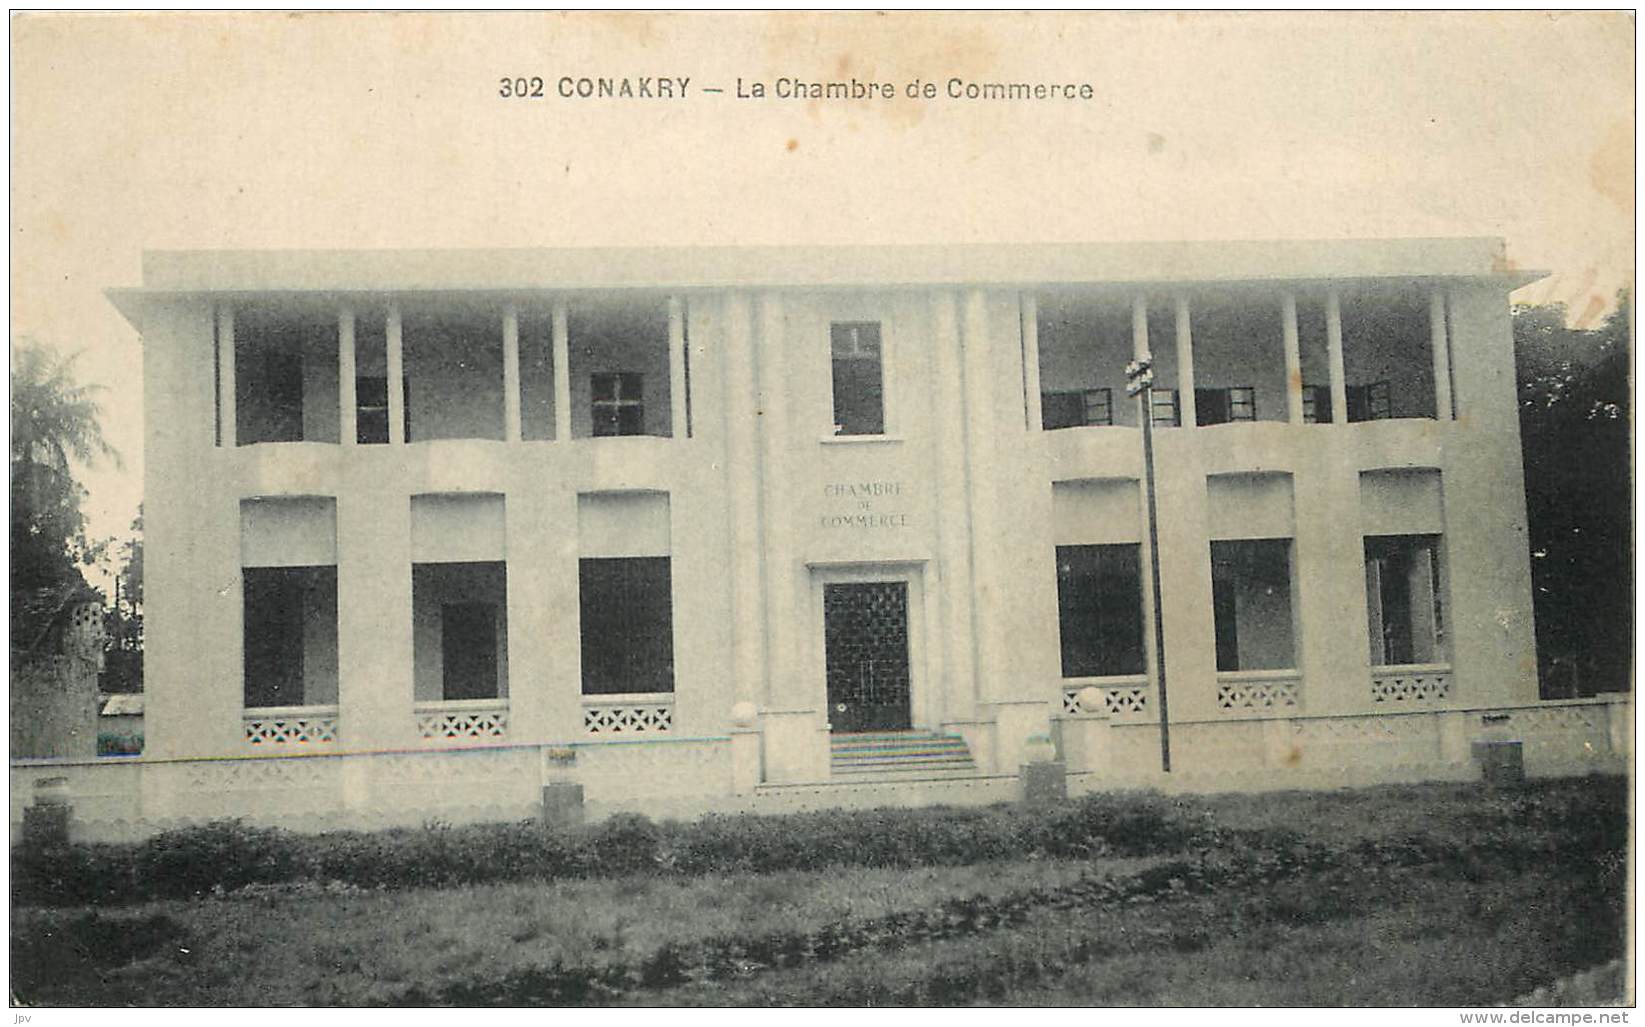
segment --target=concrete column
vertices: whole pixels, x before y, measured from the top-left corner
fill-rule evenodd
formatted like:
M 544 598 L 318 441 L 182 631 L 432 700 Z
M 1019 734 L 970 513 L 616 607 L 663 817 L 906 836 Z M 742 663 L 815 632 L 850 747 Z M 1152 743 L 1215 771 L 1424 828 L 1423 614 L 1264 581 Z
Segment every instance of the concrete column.
M 1197 421 L 1194 385 L 1192 335 L 1190 306 L 1186 296 L 1178 295 L 1174 298 L 1175 316 L 1177 368 L 1177 388 L 1179 423 L 1182 427 L 1194 427 Z
M 1133 358 L 1138 361 L 1150 358 L 1147 297 L 1143 293 L 1132 296 L 1131 313 L 1133 344 Z
M 961 333 L 963 348 L 965 401 L 969 464 L 967 469 L 968 501 L 971 511 L 971 540 L 974 587 L 982 593 L 998 592 L 996 561 L 998 521 L 995 510 L 995 412 L 992 397 L 993 379 L 986 293 L 974 288 L 964 294 Z M 983 604 L 972 604 L 972 615 L 979 694 L 985 698 L 1003 697 L 1005 681 L 1000 677 L 999 644 L 995 637 L 994 616 Z
M 1446 322 L 1446 299 L 1444 291 L 1436 286 L 1430 293 L 1430 321 L 1436 419 L 1442 421 L 1451 420 L 1453 416 L 1449 339 Z
M 1333 424 L 1347 424 L 1347 399 L 1343 350 L 1344 346 L 1339 290 L 1332 288 L 1326 294 L 1326 323 L 1328 360 Z
M 386 379 L 390 444 L 401 444 L 407 441 L 405 435 L 405 401 L 401 310 L 398 303 L 391 302 L 387 308 L 386 325 Z
M 549 502 L 548 489 L 533 474 L 516 474 L 505 499 L 509 724 L 508 741 L 533 743 L 564 740 L 572 736 L 572 725 L 555 716 L 553 701 L 567 685 L 552 663 L 556 651 L 578 650 L 579 638 L 555 618 L 550 601 L 550 588 L 563 587 L 564 576 L 555 558 L 553 539 L 563 531 L 565 522 L 557 520 Z
M 757 298 L 758 399 L 762 489 L 760 533 L 763 541 L 766 604 L 764 614 L 768 639 L 766 673 L 772 704 L 787 707 L 804 707 L 812 697 L 796 671 L 794 626 L 800 622 L 801 598 L 798 592 L 791 510 L 792 483 L 783 471 L 789 436 L 787 401 L 786 323 L 781 295 L 767 292 Z
M 1292 573 L 1295 581 L 1298 667 L 1303 677 L 1303 710 L 1310 715 L 1362 713 L 1369 707 L 1369 644 L 1363 544 L 1360 528 L 1359 470 L 1329 450 L 1315 447 L 1300 455 L 1292 485 L 1295 520 Z
M 361 475 L 359 467 L 347 493 L 339 497 L 337 509 L 338 534 L 339 686 L 341 748 L 350 751 L 403 747 L 417 743 L 413 705 L 412 605 L 409 498 L 382 472 Z
M 354 309 L 345 307 L 339 313 L 339 387 L 340 443 L 345 446 L 357 445 L 357 385 L 355 340 L 356 318 Z
M 1286 391 L 1289 423 L 1297 425 L 1304 423 L 1303 389 L 1296 296 L 1288 292 L 1282 299 L 1282 329 L 1286 378 Z
M 568 442 L 572 435 L 571 385 L 569 365 L 568 310 L 565 301 L 558 301 L 553 304 L 551 322 L 553 379 L 554 387 L 555 441 Z
M 1469 416 L 1456 424 L 1457 441 L 1445 447 L 1442 474 L 1446 528 L 1444 541 L 1452 612 L 1449 624 L 1456 702 L 1477 706 L 1538 701 L 1529 552 L 1509 301 L 1500 287 L 1488 283 L 1457 287 L 1449 297 L 1450 330 L 1455 339 L 1454 394 L 1457 407 Z
M 931 294 L 934 412 L 931 436 L 936 465 L 937 565 L 933 590 L 937 595 L 941 630 L 936 638 L 945 693 L 943 706 L 948 716 L 962 719 L 976 716 L 975 703 L 980 696 L 975 670 L 967 467 L 965 448 L 966 420 L 961 368 L 962 360 L 956 299 L 952 292 L 938 291 Z
M 1020 299 L 1021 323 L 1026 422 L 1027 429 L 1031 432 L 1042 430 L 1043 418 L 1039 360 L 1039 347 L 1037 313 L 1037 297 L 1031 293 L 1022 293 Z
M 504 440 L 508 442 L 518 442 L 521 438 L 521 390 L 520 375 L 518 307 L 511 303 L 505 306 L 502 317 L 503 347 L 503 386 Z
M 235 329 L 233 307 L 223 303 L 217 310 L 217 334 L 219 445 L 226 449 L 236 447 L 237 418 L 236 397 Z
M 766 665 L 764 629 L 765 601 L 762 576 L 759 513 L 760 467 L 755 428 L 756 367 L 754 358 L 751 303 L 746 293 L 734 292 L 725 296 L 724 337 L 725 352 L 726 484 L 730 517 L 730 584 L 732 603 L 732 662 L 734 678 L 734 702 L 767 703 L 768 698 L 762 677 Z
M 1152 562 L 1150 548 L 1148 544 L 1149 528 L 1146 495 L 1146 481 L 1139 483 L 1140 522 L 1142 527 L 1140 553 L 1144 603 L 1144 644 L 1146 665 L 1151 682 L 1158 682 L 1157 670 L 1159 658 L 1153 624 L 1159 613 L 1154 604 L 1151 585 L 1152 575 Z M 1148 319 L 1146 295 L 1138 294 L 1132 298 L 1132 325 L 1133 359 L 1139 361 L 1150 359 Z M 1152 410 L 1145 407 L 1139 410 L 1138 426 L 1141 427 L 1143 417 L 1152 417 Z
M 680 296 L 671 296 L 668 301 L 668 353 L 670 380 L 670 402 L 672 437 L 682 439 L 689 436 L 687 381 L 685 347 L 686 343 L 684 301 Z

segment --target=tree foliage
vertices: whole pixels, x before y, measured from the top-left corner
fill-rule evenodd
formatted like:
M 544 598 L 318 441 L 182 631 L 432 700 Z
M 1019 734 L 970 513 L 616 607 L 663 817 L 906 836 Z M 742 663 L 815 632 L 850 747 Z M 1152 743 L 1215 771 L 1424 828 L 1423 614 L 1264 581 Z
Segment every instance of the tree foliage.
M 1624 290 L 1614 311 L 1597 330 L 1568 329 L 1563 305 L 1516 307 L 1513 317 L 1540 672 L 1544 696 L 1553 697 L 1628 689 L 1632 666 L 1633 586 L 1630 341 L 1631 297 Z
M 81 504 L 86 492 L 73 475 L 73 465 L 89 465 L 106 459 L 119 466 L 119 456 L 101 432 L 98 386 L 78 384 L 74 374 L 74 356 L 63 357 L 49 347 L 26 338 L 13 348 L 9 459 L 11 515 L 10 532 L 10 586 L 14 597 L 44 589 L 57 589 L 82 581 L 78 564 L 96 562 L 105 544 L 87 540 Z

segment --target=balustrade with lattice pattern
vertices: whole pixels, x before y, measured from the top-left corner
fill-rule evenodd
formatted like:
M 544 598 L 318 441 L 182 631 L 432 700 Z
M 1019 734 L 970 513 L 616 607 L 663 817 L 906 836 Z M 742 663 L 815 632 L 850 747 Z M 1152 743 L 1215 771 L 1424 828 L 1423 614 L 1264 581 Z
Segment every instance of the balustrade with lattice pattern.
M 1449 664 L 1423 664 L 1425 665 L 1383 666 L 1372 668 L 1370 694 L 1373 705 L 1419 705 L 1448 700 L 1452 693 L 1452 672 Z
M 334 743 L 339 739 L 339 709 L 336 705 L 326 706 L 279 707 L 246 708 L 243 712 L 244 738 L 249 745 L 260 747 L 279 747 Z
M 596 696 L 584 696 L 583 701 L 583 726 L 586 734 L 603 736 L 653 735 L 670 733 L 673 728 L 674 698 L 672 693 L 639 693 Z
M 419 737 L 432 742 L 469 742 L 501 739 L 507 736 L 509 707 L 507 699 L 475 699 L 418 703 L 413 707 Z
M 1062 711 L 1064 715 L 1100 713 L 1116 719 L 1135 719 L 1146 717 L 1149 712 L 1149 689 L 1146 677 L 1140 674 L 1121 677 L 1086 679 L 1082 684 L 1072 684 L 1065 681 L 1062 688 Z M 1079 696 L 1085 689 L 1096 687 L 1103 695 L 1103 708 L 1099 710 L 1085 710 Z
M 1277 712 L 1288 713 L 1297 711 L 1301 706 L 1302 683 L 1301 674 L 1293 670 L 1260 670 L 1248 671 L 1220 672 L 1217 677 L 1217 706 L 1220 713 L 1229 714 Z

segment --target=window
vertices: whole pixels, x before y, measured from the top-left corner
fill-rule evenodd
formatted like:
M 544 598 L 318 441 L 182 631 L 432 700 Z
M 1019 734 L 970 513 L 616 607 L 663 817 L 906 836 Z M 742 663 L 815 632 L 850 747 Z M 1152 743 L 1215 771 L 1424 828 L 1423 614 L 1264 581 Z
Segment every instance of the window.
M 1201 426 L 1213 425 L 1241 421 L 1256 421 L 1255 387 L 1242 386 L 1238 387 L 1195 389 L 1197 423 Z
M 1135 543 L 1122 544 L 1057 546 L 1056 553 L 1062 676 L 1069 678 L 1143 674 L 1144 664 L 1140 547 Z
M 1216 663 L 1218 671 L 1293 669 L 1296 665 L 1291 576 L 1291 539 L 1262 539 L 1258 540 L 1216 541 L 1211 542 L 1212 584 Z
M 1042 426 L 1045 431 L 1080 426 L 1104 426 L 1113 424 L 1111 397 L 1111 390 L 1104 388 L 1075 391 L 1042 392 Z
M 1393 417 L 1390 383 L 1385 380 L 1361 385 L 1348 385 L 1347 390 L 1347 421 L 1352 422 L 1361 422 L 1370 420 L 1389 419 Z
M 1328 386 L 1304 385 L 1302 390 L 1304 423 L 1330 423 L 1332 419 L 1331 393 Z
M 837 322 L 831 325 L 831 344 L 834 434 L 846 436 L 883 434 L 885 429 L 884 389 L 881 327 L 878 322 Z
M 643 375 L 632 372 L 598 373 L 591 376 L 591 417 L 594 437 L 644 435 Z
M 412 562 L 413 674 L 415 700 L 422 702 L 504 698 L 508 693 L 507 630 L 507 566 L 503 561 Z M 414 521 L 420 516 L 413 506 Z
M 442 603 L 441 611 L 442 692 L 445 700 L 497 698 L 498 694 L 498 605 L 482 602 Z
M 666 557 L 583 557 L 579 564 L 582 672 L 583 693 L 588 695 L 673 692 L 672 608 L 670 558 Z
M 1180 427 L 1180 409 L 1177 390 L 1156 388 L 1151 391 L 1151 400 L 1153 424 L 1157 427 Z
M 1446 637 L 1441 536 L 1433 534 L 1365 537 L 1366 585 L 1369 617 L 1370 659 L 1373 666 L 1443 663 L 1448 660 Z
M 322 705 L 337 701 L 337 582 L 335 565 L 301 567 L 248 567 L 243 569 L 243 700 L 246 708 Z
M 402 371 L 407 381 L 405 433 L 406 442 L 417 442 L 448 439 L 503 439 L 504 433 L 503 358 L 502 316 L 500 309 L 484 304 L 470 305 L 453 301 L 448 305 L 407 304 L 402 316 Z
M 253 304 L 234 311 L 236 420 L 235 431 L 237 444 L 307 441 L 333 443 L 339 442 L 337 409 L 338 323 L 335 313 L 322 310 L 300 310 Z

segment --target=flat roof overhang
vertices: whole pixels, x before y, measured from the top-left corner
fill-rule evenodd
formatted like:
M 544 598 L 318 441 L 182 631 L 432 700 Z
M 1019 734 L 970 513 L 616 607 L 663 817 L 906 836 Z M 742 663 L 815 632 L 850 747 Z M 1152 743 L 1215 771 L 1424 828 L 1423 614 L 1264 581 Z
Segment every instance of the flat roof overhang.
M 1499 238 L 1391 239 L 1037 244 L 388 250 L 239 250 L 149 251 L 144 254 L 142 287 L 107 290 L 112 303 L 139 329 L 155 303 L 182 297 L 287 292 L 343 294 L 422 291 L 681 290 L 752 288 L 1053 287 L 1150 284 L 1155 286 L 1383 279 L 1492 279 L 1509 291 L 1545 276 L 1513 267 Z

